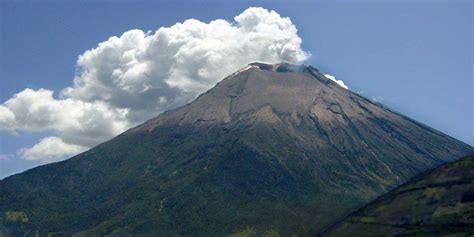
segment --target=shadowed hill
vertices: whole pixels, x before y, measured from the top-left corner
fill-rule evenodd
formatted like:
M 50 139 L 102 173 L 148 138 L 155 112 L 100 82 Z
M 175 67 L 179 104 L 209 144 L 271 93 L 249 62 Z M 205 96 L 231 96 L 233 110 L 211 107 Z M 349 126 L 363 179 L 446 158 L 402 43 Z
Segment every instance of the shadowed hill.
M 251 230 L 261 234 L 267 231 L 288 235 L 296 234 L 303 236 L 316 234 L 368 202 L 419 173 L 472 152 L 472 147 L 341 87 L 321 74 L 314 67 L 283 64 L 253 63 L 225 79 L 188 105 L 164 113 L 90 150 L 65 161 L 39 167 L 0 181 L 0 226 L 7 235 L 33 234 L 100 235 L 119 236 L 125 234 L 165 236 L 221 236 Z
M 432 171 L 423 174 L 398 188 L 379 198 L 351 216 L 322 236 L 440 236 L 444 235 L 461 236 L 473 236 L 474 230 L 474 156 L 469 156 L 455 162 L 440 167 Z

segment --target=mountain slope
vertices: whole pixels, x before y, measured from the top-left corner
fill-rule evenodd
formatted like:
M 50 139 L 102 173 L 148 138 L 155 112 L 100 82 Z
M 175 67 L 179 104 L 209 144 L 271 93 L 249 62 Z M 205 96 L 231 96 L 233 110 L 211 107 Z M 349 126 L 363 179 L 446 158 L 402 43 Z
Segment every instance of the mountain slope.
M 419 176 L 374 201 L 332 229 L 323 236 L 351 236 L 355 235 L 361 236 L 438 236 L 451 234 L 453 236 L 473 236 L 474 230 L 474 156 L 469 156 L 455 162 L 443 166 Z
M 252 229 L 259 233 L 274 231 L 284 235 L 298 234 L 305 235 L 317 234 L 335 222 L 381 194 L 423 171 L 473 152 L 472 147 L 340 87 L 311 67 L 282 64 L 273 65 L 254 63 L 225 79 L 188 105 L 169 111 L 94 148 L 68 160 L 36 168 L 0 181 L 0 212 L 5 214 L 0 221 L 0 226 L 9 234 L 60 233 L 68 235 L 118 235 L 126 233 L 166 236 L 221 236 Z

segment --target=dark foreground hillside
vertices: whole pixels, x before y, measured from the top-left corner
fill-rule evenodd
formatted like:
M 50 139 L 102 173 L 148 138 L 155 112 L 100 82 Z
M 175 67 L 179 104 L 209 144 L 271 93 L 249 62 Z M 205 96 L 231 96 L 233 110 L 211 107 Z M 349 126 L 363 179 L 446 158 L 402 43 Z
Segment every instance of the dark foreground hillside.
M 0 230 L 7 236 L 61 235 L 92 236 L 224 236 L 232 234 L 269 234 L 309 236 L 315 235 L 375 198 L 419 173 L 473 152 L 472 147 L 339 86 L 311 67 L 282 64 L 271 65 L 255 63 L 230 76 L 186 106 L 167 112 L 92 149 L 68 160 L 36 168 L 0 181 Z
M 443 166 L 419 176 L 413 180 L 383 196 L 359 211 L 332 229 L 323 236 L 447 236 L 474 236 L 474 154 L 452 163 Z

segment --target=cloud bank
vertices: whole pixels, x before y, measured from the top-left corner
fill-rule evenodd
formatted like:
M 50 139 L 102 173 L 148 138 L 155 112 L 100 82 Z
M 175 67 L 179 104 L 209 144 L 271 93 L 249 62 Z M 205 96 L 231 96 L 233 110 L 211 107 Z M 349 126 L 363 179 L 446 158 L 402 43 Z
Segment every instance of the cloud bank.
M 128 31 L 118 37 L 114 36 L 99 44 L 96 48 L 88 50 L 78 57 L 76 74 L 72 86 L 65 88 L 55 97 L 53 91 L 45 89 L 34 90 L 27 88 L 0 105 L 0 130 L 9 131 L 51 131 L 55 136 L 43 138 L 34 147 L 20 149 L 19 153 L 26 159 L 51 161 L 70 156 L 100 143 L 122 132 L 128 128 L 144 121 L 164 111 L 184 104 L 212 87 L 221 79 L 251 62 L 258 61 L 273 63 L 283 62 L 300 63 L 308 58 L 309 54 L 301 49 L 302 40 L 297 33 L 297 29 L 289 18 L 280 16 L 277 12 L 259 8 L 250 8 L 234 18 L 233 22 L 219 19 L 206 23 L 194 19 L 190 19 L 172 26 L 160 28 L 154 32 L 145 32 L 137 29 Z

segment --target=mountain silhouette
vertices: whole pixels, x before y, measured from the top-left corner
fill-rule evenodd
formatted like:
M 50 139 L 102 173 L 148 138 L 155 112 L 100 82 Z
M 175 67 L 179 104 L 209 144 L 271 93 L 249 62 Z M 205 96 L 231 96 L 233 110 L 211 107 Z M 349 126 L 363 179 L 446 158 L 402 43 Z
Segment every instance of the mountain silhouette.
M 64 161 L 38 167 L 0 180 L 0 229 L 4 235 L 31 235 L 122 236 L 126 234 L 153 236 L 243 236 L 271 234 L 306 236 L 316 235 L 370 201 L 422 172 L 474 152 L 472 147 L 340 86 L 324 76 L 314 67 L 302 65 L 253 63 L 229 76 L 187 105 L 166 112 L 90 150 Z

